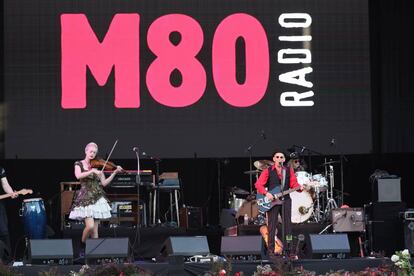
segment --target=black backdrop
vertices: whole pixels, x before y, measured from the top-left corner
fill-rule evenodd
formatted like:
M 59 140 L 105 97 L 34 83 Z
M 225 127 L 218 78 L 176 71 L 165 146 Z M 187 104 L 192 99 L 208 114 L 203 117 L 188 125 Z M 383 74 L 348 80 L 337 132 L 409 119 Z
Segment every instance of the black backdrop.
M 245 150 L 263 131 L 267 139 L 256 144 L 253 150 L 255 155 L 265 155 L 275 143 L 285 148 L 293 144 L 305 144 L 320 152 L 333 154 L 339 151 L 348 154 L 371 152 L 371 126 L 368 8 L 367 1 L 276 1 L 262 0 L 252 5 L 250 1 L 204 1 L 200 0 L 154 1 L 123 1 L 111 0 L 99 1 L 20 1 L 6 0 L 5 5 L 4 36 L 5 112 L 7 127 L 5 134 L 5 158 L 75 159 L 83 154 L 83 146 L 90 141 L 97 142 L 103 154 L 108 152 L 115 139 L 120 138 L 113 158 L 134 158 L 133 147 L 138 147 L 142 150 L 164 158 L 213 157 L 246 157 Z M 87 71 L 87 108 L 66 109 L 61 106 L 64 74 L 64 44 L 71 36 L 65 36 L 61 15 L 84 13 L 98 39 L 103 40 L 115 13 L 138 13 L 140 17 L 139 53 L 141 106 L 137 108 L 114 108 L 114 86 L 120 82 L 116 64 L 105 86 L 98 85 L 94 70 Z M 148 73 L 158 59 L 150 49 L 148 37 L 152 26 L 160 17 L 176 13 L 185 14 L 197 21 L 204 34 L 203 44 L 197 56 L 207 75 L 205 92 L 200 100 L 191 105 L 178 108 L 163 105 L 156 101 L 148 81 Z M 269 74 L 264 96 L 257 103 L 242 107 L 226 103 L 219 95 L 216 79 L 225 73 L 214 73 L 214 65 L 219 58 L 213 59 L 213 46 L 221 22 L 227 17 L 239 13 L 249 13 L 261 25 L 245 43 L 247 50 L 258 44 L 268 45 L 268 49 L 255 47 L 246 58 L 240 46 L 236 52 L 237 60 L 230 67 L 237 66 L 237 80 L 242 83 L 244 74 L 248 83 L 252 83 L 249 92 L 235 91 L 233 98 L 243 99 L 246 93 L 258 93 L 260 76 L 267 74 L 259 68 L 251 68 L 248 57 L 265 62 L 268 53 Z M 310 90 L 314 91 L 314 107 L 283 107 L 280 102 L 281 93 L 288 91 L 305 92 Z M 279 50 L 292 49 L 308 49 L 313 57 L 311 63 L 287 64 L 278 62 Z M 313 20 L 309 28 L 284 28 L 279 25 L 278 17 L 286 13 L 308 13 Z M 306 80 L 313 83 L 313 88 L 283 83 L 278 78 L 281 74 L 310 67 L 314 70 L 306 76 Z M 279 41 L 278 36 L 311 35 L 313 40 L 307 43 Z M 183 65 L 183 83 L 194 78 L 201 83 L 201 77 L 186 77 L 190 74 Z M 259 40 L 259 28 L 263 28 L 267 41 Z M 234 75 L 226 78 L 221 86 L 230 86 Z M 237 33 L 246 29 L 240 24 L 231 29 Z M 171 83 L 178 83 L 179 76 L 171 74 Z M 338 143 L 338 149 L 329 145 L 333 137 Z M 163 83 L 165 79 L 160 76 L 155 83 Z M 126 31 L 120 38 L 132 36 Z M 223 60 L 233 55 L 225 52 Z M 188 38 L 183 34 L 183 46 Z M 194 84 L 190 90 L 199 91 Z M 101 56 L 102 61 L 111 54 Z M 218 48 L 225 44 L 217 42 Z M 176 97 L 185 92 L 176 92 Z
M 403 1 L 380 0 L 382 1 L 370 1 L 369 10 L 370 20 L 371 81 L 373 130 L 373 150 L 372 154 L 346 155 L 349 161 L 345 163 L 345 191 L 351 195 L 344 200 L 351 206 L 360 206 L 371 201 L 370 185 L 368 178 L 375 169 L 384 169 L 402 177 L 403 200 L 407 202 L 409 207 L 414 207 L 412 196 L 414 192 L 411 180 L 414 146 L 411 142 L 414 132 L 412 124 L 414 95 L 411 91 L 410 78 L 413 74 L 412 64 L 414 58 L 408 54 L 411 50 L 410 46 L 403 38 L 408 30 L 400 26 L 412 26 L 409 15 L 412 10 L 409 0 Z M 221 162 L 222 187 L 236 185 L 248 190 L 248 177 L 241 172 L 248 169 L 249 164 L 247 158 L 230 158 L 227 163 L 223 158 L 191 158 L 187 159 L 166 159 L 161 162 L 161 171 L 179 171 L 185 184 L 185 204 L 209 207 L 208 223 L 213 224 L 218 223 L 218 202 L 217 173 L 218 162 Z M 48 215 L 52 219 L 50 223 L 57 231 L 59 206 L 56 196 L 59 192 L 58 182 L 65 180 L 73 180 L 72 164 L 74 160 L 31 160 L 7 159 L 2 161 L 2 165 L 7 169 L 10 181 L 15 189 L 26 187 L 34 188 L 47 203 Z M 22 242 L 16 244 L 22 235 L 22 225 L 18 216 L 18 210 L 22 200 L 6 200 L 8 209 L 12 239 L 15 245 L 22 246 Z M 114 160 L 126 167 L 134 167 L 134 160 Z M 149 168 L 154 165 L 148 159 L 143 166 Z

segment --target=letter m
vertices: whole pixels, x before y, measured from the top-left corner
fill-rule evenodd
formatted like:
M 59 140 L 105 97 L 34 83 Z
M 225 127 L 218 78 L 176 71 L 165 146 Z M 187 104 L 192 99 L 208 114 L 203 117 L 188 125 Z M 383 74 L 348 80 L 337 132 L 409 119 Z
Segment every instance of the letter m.
M 61 74 L 62 90 L 61 107 L 67 109 L 82 108 L 86 108 L 86 73 L 88 67 L 99 85 L 104 87 L 114 66 L 115 73 L 115 106 L 118 108 L 137 108 L 140 106 L 139 91 L 139 14 L 116 14 L 113 19 L 105 36 L 102 42 L 99 41 L 91 27 L 85 14 L 61 14 L 61 49 L 62 53 L 61 66 Z

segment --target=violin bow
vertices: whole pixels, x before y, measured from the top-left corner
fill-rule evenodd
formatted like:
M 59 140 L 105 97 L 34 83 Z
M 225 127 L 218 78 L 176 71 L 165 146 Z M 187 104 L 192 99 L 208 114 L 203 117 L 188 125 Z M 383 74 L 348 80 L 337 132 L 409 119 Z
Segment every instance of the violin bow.
M 110 152 L 106 160 L 105 161 L 104 165 L 101 170 L 101 172 L 103 171 L 107 164 L 113 151 L 115 148 L 118 142 L 118 138 L 114 143 Z

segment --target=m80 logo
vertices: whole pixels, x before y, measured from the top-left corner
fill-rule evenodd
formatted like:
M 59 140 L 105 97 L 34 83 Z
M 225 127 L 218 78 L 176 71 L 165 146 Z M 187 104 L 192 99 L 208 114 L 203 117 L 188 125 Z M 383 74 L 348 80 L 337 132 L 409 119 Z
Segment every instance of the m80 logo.
M 62 93 L 61 106 L 65 109 L 79 109 L 86 108 L 86 73 L 87 67 L 100 86 L 105 85 L 113 68 L 115 77 L 115 108 L 140 108 L 140 14 L 115 14 L 102 43 L 98 40 L 87 19 L 84 14 L 61 14 L 61 49 L 62 53 L 61 68 Z M 185 107 L 196 103 L 204 94 L 207 82 L 205 68 L 197 58 L 204 42 L 203 30 L 198 22 L 190 16 L 179 14 L 170 14 L 159 17 L 151 24 L 147 32 L 148 47 L 156 57 L 147 69 L 145 81 L 149 92 L 156 102 L 169 107 Z M 268 38 L 264 29 L 260 22 L 252 16 L 244 13 L 231 14 L 220 22 L 213 35 L 211 59 L 213 80 L 218 93 L 225 102 L 234 107 L 249 107 L 259 102 L 264 96 L 268 87 L 270 70 Z M 311 63 L 309 50 L 301 49 L 292 52 L 291 48 L 278 51 L 278 63 Z M 279 81 L 307 87 L 313 87 L 304 77 L 313 70 L 309 67 L 279 75 Z M 243 83 L 239 83 L 236 78 L 236 42 L 239 38 L 243 39 L 245 47 L 245 77 Z M 311 19 L 307 14 L 294 14 L 304 21 L 293 23 L 283 21 L 294 16 L 279 18 L 279 22 L 293 28 L 310 26 Z M 313 101 L 300 101 L 313 95 L 312 90 L 305 93 L 289 92 L 288 96 L 301 105 L 313 105 Z M 174 70 L 179 70 L 182 79 L 179 86 L 172 85 L 169 78 Z M 170 41 L 170 35 L 174 32 L 180 33 L 180 40 L 176 45 Z M 303 36 L 302 41 L 309 40 L 309 36 Z M 294 41 L 299 41 L 301 36 L 295 36 Z M 280 40 L 290 41 L 280 36 Z

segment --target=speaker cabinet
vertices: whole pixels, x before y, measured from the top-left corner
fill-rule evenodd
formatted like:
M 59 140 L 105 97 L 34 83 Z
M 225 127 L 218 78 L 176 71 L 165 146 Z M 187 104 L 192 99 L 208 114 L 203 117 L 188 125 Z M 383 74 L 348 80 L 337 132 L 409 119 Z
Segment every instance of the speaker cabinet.
M 185 256 L 202 255 L 206 255 L 210 253 L 208 242 L 206 236 L 194 236 L 192 237 L 185 236 L 181 237 L 170 237 L 166 240 L 162 246 L 161 251 L 162 256 Z
M 371 220 L 378 221 L 390 221 L 399 220 L 400 218 L 400 213 L 404 212 L 406 209 L 406 203 L 404 202 L 374 202 L 370 208 L 371 216 L 370 215 Z
M 411 252 L 409 253 L 414 254 L 414 220 L 406 220 L 404 223 L 404 231 L 405 243 L 405 247 L 403 248 L 406 248 Z
M 378 178 L 373 184 L 372 194 L 373 198 L 373 201 L 382 202 L 401 202 L 401 178 Z
M 338 208 L 332 210 L 331 215 L 333 230 L 335 232 L 365 232 L 365 216 L 363 208 Z
M 236 225 L 237 223 L 235 216 L 236 215 L 236 211 L 233 209 L 223 209 L 221 210 L 220 219 L 220 224 L 222 227 L 223 228 L 228 228 Z
M 129 253 L 129 238 L 101 238 L 99 239 L 90 239 L 86 240 L 85 258 L 87 264 L 100 264 L 108 262 L 118 263 L 121 264 L 128 261 Z
M 230 236 L 223 236 L 221 242 L 221 255 L 245 256 L 252 255 L 261 255 L 262 245 L 262 236 L 258 235 L 254 236 L 238 236 L 234 237 Z
M 348 238 L 346 234 L 321 234 L 323 235 L 315 234 L 310 234 L 310 241 L 312 253 L 312 258 L 321 259 L 333 259 L 331 258 L 342 259 L 350 257 L 350 246 Z
M 68 239 L 31 239 L 29 245 L 29 254 L 28 263 L 31 264 L 54 265 L 67 265 L 73 263 L 73 253 L 72 240 Z
M 179 216 L 180 222 L 180 226 L 187 229 L 198 229 L 202 228 L 203 225 L 203 221 L 202 208 L 198 207 L 194 207 L 186 206 L 188 207 L 181 208 L 180 211 Z

